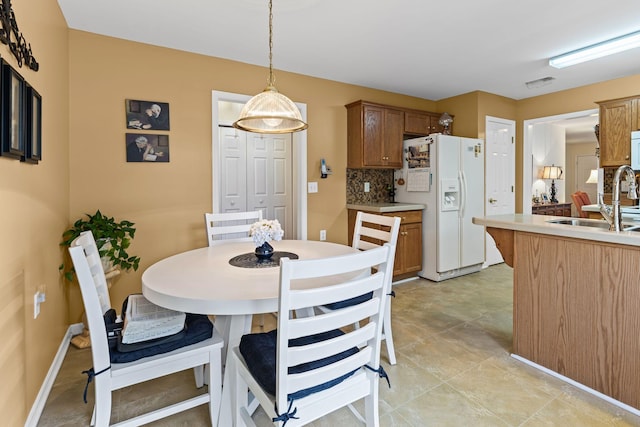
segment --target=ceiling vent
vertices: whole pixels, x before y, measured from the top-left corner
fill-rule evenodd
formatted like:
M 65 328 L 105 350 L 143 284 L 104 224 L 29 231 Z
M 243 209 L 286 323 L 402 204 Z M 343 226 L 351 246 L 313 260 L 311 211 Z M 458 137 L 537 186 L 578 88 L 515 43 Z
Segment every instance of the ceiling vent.
M 531 81 L 525 83 L 528 89 L 532 89 L 542 87 L 551 84 L 554 79 L 555 81 L 554 77 L 547 76 L 549 77 L 546 77 Z

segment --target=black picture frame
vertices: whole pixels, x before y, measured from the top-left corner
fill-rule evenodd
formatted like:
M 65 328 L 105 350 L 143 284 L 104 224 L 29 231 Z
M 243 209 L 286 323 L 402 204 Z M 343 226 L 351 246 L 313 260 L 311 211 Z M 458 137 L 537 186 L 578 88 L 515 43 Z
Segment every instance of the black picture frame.
M 28 163 L 37 164 L 42 158 L 42 99 L 39 93 L 31 86 L 27 84 L 26 89 L 26 112 L 25 153 L 23 160 Z
M 170 118 L 169 103 L 156 101 L 125 99 L 126 123 L 127 129 L 147 130 L 156 131 L 166 131 L 170 130 Z
M 22 76 L 7 63 L 2 61 L 2 95 L 1 122 L 2 126 L 0 138 L 1 142 L 1 150 L 0 155 L 17 159 L 23 159 L 25 152 L 25 82 Z
M 126 151 L 126 160 L 129 164 L 131 162 L 156 163 L 168 163 L 170 160 L 170 152 L 169 135 L 161 134 L 135 133 L 125 133 Z M 139 146 L 136 142 L 140 141 Z

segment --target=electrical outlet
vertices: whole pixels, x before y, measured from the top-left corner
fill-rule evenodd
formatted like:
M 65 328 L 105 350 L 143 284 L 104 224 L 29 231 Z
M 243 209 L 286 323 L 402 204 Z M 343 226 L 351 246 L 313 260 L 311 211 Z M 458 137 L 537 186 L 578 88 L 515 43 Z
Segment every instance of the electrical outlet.
M 369 182 L 365 182 L 364 185 L 364 192 L 370 192 L 370 184 Z
M 40 304 L 46 301 L 46 293 L 37 291 L 34 295 L 34 319 L 36 319 L 40 313 Z
M 320 241 L 326 241 L 327 236 L 326 234 L 326 230 L 320 230 Z

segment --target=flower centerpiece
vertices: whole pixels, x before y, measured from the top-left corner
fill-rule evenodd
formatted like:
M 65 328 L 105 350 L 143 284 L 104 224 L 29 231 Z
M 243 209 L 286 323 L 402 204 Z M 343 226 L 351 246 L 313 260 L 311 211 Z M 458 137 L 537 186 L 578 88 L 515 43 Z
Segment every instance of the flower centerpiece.
M 278 241 L 282 239 L 284 233 L 278 220 L 263 220 L 253 223 L 250 228 L 249 233 L 253 240 L 256 246 L 255 254 L 260 259 L 269 259 L 273 254 L 273 247 L 268 242 L 273 240 Z

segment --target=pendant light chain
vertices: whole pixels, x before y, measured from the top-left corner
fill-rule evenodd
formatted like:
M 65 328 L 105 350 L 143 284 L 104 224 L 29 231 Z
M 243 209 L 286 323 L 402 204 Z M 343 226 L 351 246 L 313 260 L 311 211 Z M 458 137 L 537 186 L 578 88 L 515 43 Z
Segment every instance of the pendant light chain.
M 268 87 L 275 87 L 275 80 L 273 74 L 272 56 L 273 56 L 272 52 L 273 48 L 273 21 L 272 4 L 272 0 L 270 0 L 269 3 L 269 76 Z
M 300 111 L 293 101 L 277 91 L 275 87 L 275 79 L 273 71 L 273 23 L 272 0 L 269 0 L 269 68 L 268 85 L 263 91 L 250 99 L 243 107 L 239 118 L 233 123 L 233 127 L 250 132 L 272 134 L 278 134 L 296 132 L 307 129 L 308 125 L 304 122 Z

